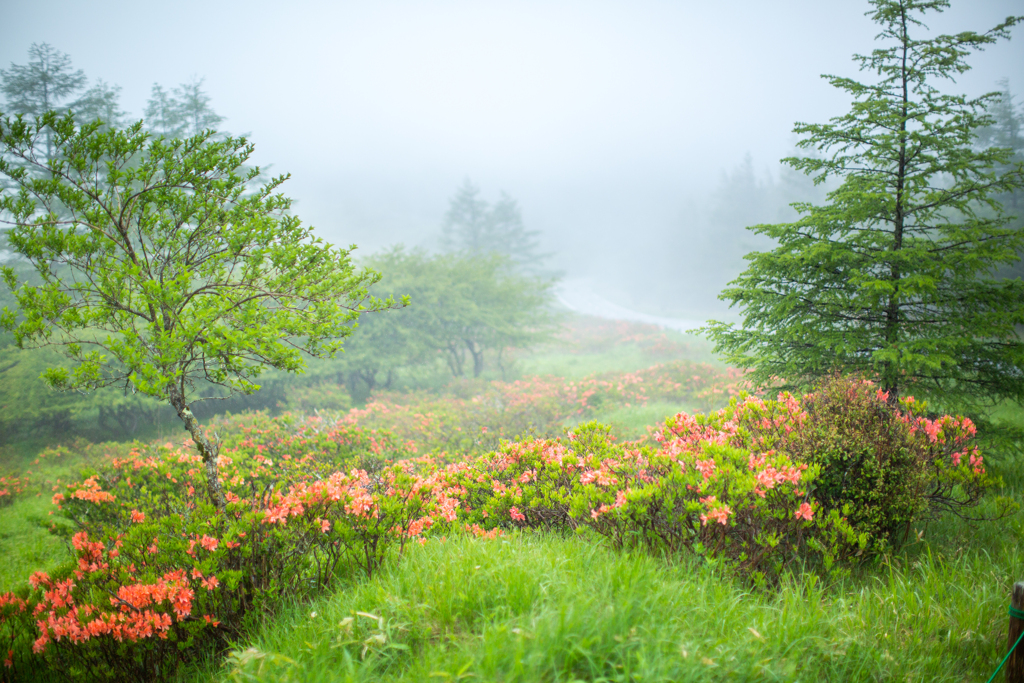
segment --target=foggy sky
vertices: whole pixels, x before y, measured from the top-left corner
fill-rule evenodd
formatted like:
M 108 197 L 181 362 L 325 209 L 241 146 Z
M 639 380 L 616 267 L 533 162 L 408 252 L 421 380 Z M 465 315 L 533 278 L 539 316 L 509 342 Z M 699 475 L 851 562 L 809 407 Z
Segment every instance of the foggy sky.
M 557 265 L 573 275 L 656 288 L 645 259 L 656 252 L 661 270 L 692 268 L 694 255 L 679 248 L 693 224 L 689 217 L 722 175 L 750 153 L 759 172 L 774 172 L 779 158 L 792 153 L 794 121 L 821 122 L 846 111 L 848 100 L 819 77 L 823 72 L 858 77 L 851 55 L 871 51 L 877 28 L 865 15 L 869 5 L 858 0 L 631 1 L 550 1 L 202 2 L 148 3 L 0 0 L 0 68 L 26 63 L 29 44 L 47 42 L 70 55 L 75 68 L 122 87 L 122 106 L 138 119 L 154 81 L 168 88 L 200 75 L 226 130 L 251 133 L 260 163 L 293 175 L 283 190 L 298 201 L 295 212 L 330 241 L 370 251 L 395 242 L 426 243 L 439 226 L 449 198 L 467 177 L 491 200 L 503 189 L 520 202 L 528 228 L 542 230 L 546 249 L 558 251 Z M 949 88 L 975 95 L 995 89 L 997 80 L 1009 77 L 1011 90 L 1024 94 L 1024 31 L 1018 26 L 1013 37 L 970 60 L 975 69 Z M 985 30 L 1012 13 L 1024 13 L 1024 0 L 954 0 L 952 9 L 928 21 L 939 31 Z

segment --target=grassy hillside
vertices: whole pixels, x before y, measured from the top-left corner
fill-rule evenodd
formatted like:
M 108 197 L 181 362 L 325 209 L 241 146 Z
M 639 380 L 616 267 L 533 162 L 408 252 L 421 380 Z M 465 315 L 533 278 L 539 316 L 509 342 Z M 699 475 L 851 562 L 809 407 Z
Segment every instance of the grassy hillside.
M 555 342 L 529 352 L 520 352 L 514 362 L 515 378 L 545 375 L 576 381 L 588 377 L 616 377 L 665 362 L 703 363 L 705 382 L 690 387 L 685 399 L 630 401 L 619 396 L 602 406 L 591 406 L 585 416 L 611 425 L 620 438 L 636 438 L 646 433 L 646 427 L 680 410 L 706 409 L 724 404 L 728 394 L 721 389 L 731 381 L 727 376 L 716 385 L 715 378 L 722 368 L 712 365 L 708 345 L 699 339 L 643 325 L 572 316 Z M 143 425 L 121 445 L 113 441 L 95 445 L 82 437 L 40 432 L 0 445 L 0 474 L 28 475 L 33 487 L 30 493 L 4 506 L 0 498 L 0 549 L 10 558 L 0 566 L 0 592 L 23 585 L 32 571 L 51 569 L 69 557 L 67 546 L 48 532 L 51 488 L 74 478 L 83 466 L 103 461 L 114 453 L 126 452 L 133 436 L 142 442 L 165 443 L 168 439 L 179 440 L 184 436 L 176 417 L 172 420 Z M 309 383 L 302 377 L 278 376 L 274 380 L 285 384 L 273 390 L 282 396 L 285 407 L 297 407 L 299 416 L 324 407 L 337 414 L 339 407 L 352 404 L 344 386 L 336 383 Z M 495 371 L 482 381 L 457 381 L 411 394 L 402 391 L 378 392 L 376 401 L 408 404 L 412 395 L 422 402 L 438 396 L 434 409 L 445 410 L 445 400 L 478 394 L 495 382 L 504 387 Z M 575 425 L 582 419 L 575 407 L 547 415 L 548 423 L 520 432 L 559 435 L 563 426 Z M 521 433 L 500 433 L 504 414 L 489 415 L 491 434 L 511 438 Z M 363 423 L 373 423 L 373 416 L 360 416 Z M 322 366 L 316 376 L 329 374 Z M 388 417 L 378 423 L 388 425 Z
M 390 554 L 372 578 L 344 566 L 331 592 L 250 618 L 242 635 L 228 643 L 226 656 L 205 655 L 168 675 L 182 681 L 486 681 L 885 680 L 970 681 L 987 679 L 1005 649 L 1006 606 L 1012 582 L 1024 579 L 1024 512 L 993 522 L 970 523 L 952 518 L 914 525 L 907 545 L 839 576 L 815 571 L 786 573 L 778 585 L 760 588 L 703 556 L 617 550 L 587 527 L 570 534 L 511 529 L 498 538 L 478 538 L 455 526 Z M 322 434 L 328 424 L 381 439 L 406 457 L 440 453 L 444 462 L 467 462 L 496 448 L 501 440 L 555 436 L 587 419 L 609 424 L 619 441 L 646 437 L 649 428 L 676 412 L 712 411 L 740 391 L 742 377 L 709 361 L 707 347 L 697 340 L 643 326 L 577 319 L 557 343 L 516 359 L 517 379 L 502 382 L 495 377 L 408 390 L 379 392 L 350 411 L 336 410 L 349 399 L 338 385 L 299 386 L 302 411 L 219 417 L 214 422 L 234 458 L 247 448 L 280 462 L 332 443 Z M 132 444 L 78 442 L 42 450 L 40 442 L 8 445 L 6 466 L 27 486 L 23 493 L 0 498 L 0 592 L 24 588 L 32 571 L 52 572 L 75 555 L 64 542 L 50 534 L 52 495 L 81 473 L 130 452 Z M 1013 455 L 987 461 L 1004 480 L 1000 495 L 1024 498 L 1024 473 Z M 149 446 L 135 445 L 145 453 L 182 452 L 180 430 Z M 1006 426 L 1024 424 L 1024 410 L 1003 405 L 992 417 Z M 59 670 L 22 670 L 23 680 L 61 680 Z M 990 498 L 979 512 L 995 513 L 996 501 Z M 314 413 L 317 401 L 335 410 Z
M 211 664 L 189 680 L 198 681 L 670 681 L 749 680 L 784 681 L 976 681 L 988 676 L 1005 647 L 1006 605 L 1012 579 L 1024 564 L 1024 521 L 1019 514 L 997 533 L 990 529 L 977 535 L 954 524 L 931 529 L 926 540 L 851 579 L 829 586 L 811 576 L 793 577 L 775 591 L 755 591 L 706 564 L 611 551 L 597 540 L 526 533 L 490 541 L 462 536 L 417 547 L 375 579 L 346 586 L 329 596 L 294 608 L 262 626 L 253 638 L 235 647 L 224 664 Z

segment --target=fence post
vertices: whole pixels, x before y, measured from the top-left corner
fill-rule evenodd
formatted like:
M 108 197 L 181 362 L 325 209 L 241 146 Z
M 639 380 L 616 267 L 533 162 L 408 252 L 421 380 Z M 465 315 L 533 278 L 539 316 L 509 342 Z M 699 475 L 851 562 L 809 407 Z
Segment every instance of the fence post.
M 1010 655 L 1006 663 L 1005 674 L 1005 683 L 1024 683 L 1024 642 L 1021 642 Z M 1008 635 L 1008 648 L 1013 647 L 1020 637 L 1024 627 L 1024 619 L 1011 615 L 1009 620 Z M 1011 600 L 1011 607 L 1024 613 L 1024 581 L 1014 583 Z

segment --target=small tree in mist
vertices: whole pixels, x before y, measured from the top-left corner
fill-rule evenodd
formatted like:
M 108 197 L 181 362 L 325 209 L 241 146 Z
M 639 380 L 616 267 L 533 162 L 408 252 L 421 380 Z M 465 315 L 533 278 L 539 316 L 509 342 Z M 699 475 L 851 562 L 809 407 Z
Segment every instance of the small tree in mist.
M 72 70 L 71 60 L 69 56 L 46 43 L 39 44 L 33 43 L 28 50 L 29 62 L 23 65 L 11 64 L 10 70 L 0 70 L 0 88 L 6 100 L 5 108 L 9 113 L 37 116 L 58 107 L 85 87 L 87 80 L 83 70 Z
M 23 65 L 11 64 L 10 70 L 0 70 L 0 89 L 6 100 L 1 108 L 9 114 L 19 114 L 34 118 L 52 110 L 74 110 L 78 123 L 90 123 L 98 119 L 106 126 L 116 128 L 122 127 L 127 113 L 120 108 L 120 86 L 108 84 L 99 79 L 93 87 L 86 89 L 87 79 L 83 70 L 72 70 L 71 57 L 46 43 L 32 44 L 28 51 L 29 62 Z M 46 131 L 46 159 L 50 158 L 54 152 L 51 138 L 52 132 Z M 79 98 L 70 99 L 80 92 Z
M 996 198 L 1023 186 L 1024 164 L 1011 164 L 1012 149 L 977 146 L 976 133 L 994 122 L 986 110 L 999 99 L 998 92 L 975 98 L 941 93 L 934 85 L 968 71 L 966 56 L 1005 37 L 1021 17 L 1011 17 L 988 32 L 923 37 L 922 14 L 947 8 L 946 0 L 872 0 L 872 19 L 880 25 L 884 46 L 854 60 L 878 77 L 865 82 L 836 76 L 824 77 L 854 99 L 851 111 L 824 124 L 796 124 L 800 147 L 817 151 L 817 157 L 784 160 L 821 183 L 833 177 L 841 181 L 824 206 L 796 204 L 802 218 L 792 223 L 750 228 L 778 242 L 772 251 L 747 255 L 751 265 L 720 297 L 743 309 L 742 327 L 713 322 L 707 328 L 718 349 L 733 364 L 752 368 L 755 382 L 804 385 L 838 367 L 876 377 L 893 401 L 910 387 L 945 402 L 971 405 L 1005 398 L 1024 399 L 1024 346 L 1014 327 L 1024 323 L 1024 282 L 994 277 L 995 268 L 1014 261 L 1024 239 Z
M 1014 154 L 1005 162 L 995 166 L 997 173 L 1013 172 L 1016 165 L 1024 161 L 1024 106 L 1017 104 L 1010 90 L 1008 80 L 1000 81 L 1001 91 L 998 98 L 989 106 L 988 111 L 993 119 L 992 124 L 980 129 L 977 136 L 979 148 L 999 147 L 1011 149 Z M 1008 212 L 1017 216 L 1012 224 L 1024 229 L 1024 187 L 1017 187 L 1012 191 L 1000 194 L 995 197 Z M 1009 277 L 1024 277 L 1024 252 L 1018 252 L 1018 261 L 999 270 L 1000 274 Z
M 498 254 L 472 255 L 464 253 L 433 255 L 397 247 L 372 256 L 367 262 L 370 267 L 385 274 L 373 290 L 381 297 L 409 296 L 409 307 L 375 316 L 360 326 L 359 334 L 347 345 L 342 360 L 351 380 L 361 380 L 370 392 L 377 386 L 389 387 L 400 371 L 423 370 L 442 362 L 454 377 L 479 376 L 484 372 L 488 357 L 505 375 L 503 356 L 508 350 L 525 348 L 551 339 L 555 326 L 555 318 L 550 308 L 551 282 L 514 273 L 508 266 L 507 260 Z
M 276 178 L 253 192 L 248 189 L 259 171 L 241 171 L 253 148 L 245 139 L 214 140 L 212 131 L 183 140 L 152 139 L 139 122 L 126 130 L 102 130 L 99 121 L 79 127 L 73 116 L 49 112 L 32 121 L 0 115 L 0 172 L 17 188 L 0 193 L 0 223 L 8 226 L 8 247 L 35 267 L 32 280 L 20 278 L 10 266 L 2 273 L 16 300 L 16 310 L 4 308 L 0 321 L 22 347 L 57 345 L 72 360 L 72 368 L 49 368 L 44 378 L 54 388 L 84 390 L 113 386 L 161 399 L 173 406 L 203 458 L 211 501 L 222 509 L 225 502 L 218 476 L 218 440 L 209 438 L 190 408 L 205 384 L 248 394 L 260 388 L 255 382 L 267 366 L 296 372 L 304 368 L 303 351 L 317 357 L 334 355 L 362 311 L 389 305 L 369 298 L 368 289 L 379 276 L 351 265 L 349 251 L 324 244 L 287 211 L 291 201 L 276 192 L 285 177 Z M 52 134 L 53 155 L 40 153 Z
M 171 94 L 166 91 L 161 85 L 154 83 L 151 90 L 151 94 L 143 111 L 147 128 L 157 135 L 172 138 L 177 137 L 182 125 L 176 102 Z
M 1018 165 L 1024 161 L 1024 105 L 1017 104 L 1010 90 L 1008 80 L 1004 79 L 1000 83 L 1001 89 L 987 109 L 992 119 L 990 124 L 979 129 L 977 134 L 978 146 L 983 149 L 993 147 L 1010 149 L 1011 153 L 1008 159 L 995 165 L 997 173 L 1013 172 Z M 1002 205 L 1017 216 L 1018 220 L 1024 217 L 1024 188 L 1016 187 L 1012 190 L 997 197 Z
M 473 255 L 498 254 L 506 258 L 517 268 L 525 272 L 540 273 L 542 262 L 549 256 L 539 252 L 538 231 L 530 231 L 525 228 L 518 203 L 504 192 L 494 206 L 479 198 L 480 189 L 467 180 L 451 200 L 442 227 L 442 247 L 447 251 L 454 252 L 463 251 Z
M 210 98 L 201 87 L 205 79 L 193 77 L 187 82 L 182 84 L 174 90 L 177 112 L 182 124 L 184 135 L 191 136 L 198 135 L 208 129 L 216 129 L 225 119 L 213 110 Z

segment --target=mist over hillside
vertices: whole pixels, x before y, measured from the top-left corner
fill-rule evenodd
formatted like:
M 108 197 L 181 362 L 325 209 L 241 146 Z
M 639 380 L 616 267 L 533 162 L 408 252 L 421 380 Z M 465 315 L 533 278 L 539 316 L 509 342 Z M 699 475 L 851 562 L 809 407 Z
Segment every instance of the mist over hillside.
M 140 119 L 155 82 L 169 86 L 199 78 L 226 131 L 252 133 L 258 163 L 272 164 L 271 173 L 292 173 L 283 191 L 296 199 L 296 213 L 333 243 L 358 245 L 363 255 L 397 243 L 433 248 L 449 201 L 466 178 L 491 202 L 506 192 L 520 203 L 525 226 L 538 232 L 552 269 L 589 281 L 619 304 L 687 318 L 723 313 L 716 293 L 743 267 L 742 254 L 760 244 L 742 229 L 748 224 L 786 219 L 788 201 L 821 198 L 807 182 L 781 170 L 777 160 L 793 152 L 794 121 L 825 121 L 848 104 L 818 76 L 823 73 L 858 75 L 850 56 L 870 43 L 875 30 L 861 3 L 822 4 L 808 0 L 720 5 L 691 2 L 577 2 L 297 3 L 183 2 L 170 7 L 151 5 L 125 13 L 113 1 L 73 5 L 48 0 L 5 7 L 0 65 L 22 64 L 31 44 L 45 42 L 68 54 L 93 85 L 97 78 L 118 86 L 126 120 Z M 1005 77 L 1012 93 L 1024 88 L 1024 43 L 1017 39 L 980 54 L 958 86 L 973 94 L 991 90 Z M 1012 0 L 957 2 L 930 26 L 936 31 L 988 26 L 1020 8 Z

